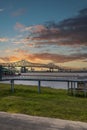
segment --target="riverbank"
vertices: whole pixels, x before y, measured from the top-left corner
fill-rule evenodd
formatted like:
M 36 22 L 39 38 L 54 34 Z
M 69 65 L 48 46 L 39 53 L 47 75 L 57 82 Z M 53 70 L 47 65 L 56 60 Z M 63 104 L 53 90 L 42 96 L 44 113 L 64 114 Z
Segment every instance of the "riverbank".
M 41 87 L 41 94 L 38 94 L 37 91 L 37 85 L 36 87 L 32 86 L 19 85 L 15 85 L 15 90 L 13 94 L 10 89 L 10 85 L 8 84 L 0 84 L 0 111 L 8 112 L 13 113 L 19 113 L 26 114 L 34 116 L 50 117 L 55 118 L 65 119 L 70 120 L 79 121 L 83 121 L 87 122 L 87 115 L 86 117 L 87 109 L 87 98 L 81 97 L 75 97 L 68 95 L 66 90 L 57 89 L 47 88 Z

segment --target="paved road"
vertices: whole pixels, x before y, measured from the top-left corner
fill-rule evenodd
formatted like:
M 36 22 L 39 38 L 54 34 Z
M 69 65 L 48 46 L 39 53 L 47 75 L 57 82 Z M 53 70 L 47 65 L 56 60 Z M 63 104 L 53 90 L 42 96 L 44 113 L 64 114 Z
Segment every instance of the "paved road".
M 87 123 L 77 122 L 65 120 L 63 120 L 51 118 L 38 117 L 25 115 L 21 114 L 11 114 L 3 112 L 0 112 L 0 130 L 87 130 Z

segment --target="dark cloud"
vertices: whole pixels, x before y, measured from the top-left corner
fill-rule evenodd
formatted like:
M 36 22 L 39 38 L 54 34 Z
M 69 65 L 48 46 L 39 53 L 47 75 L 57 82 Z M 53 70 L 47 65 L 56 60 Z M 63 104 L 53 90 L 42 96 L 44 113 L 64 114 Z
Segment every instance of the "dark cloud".
M 87 15 L 87 8 L 84 9 L 80 11 L 79 10 L 80 15 Z
M 36 58 L 38 60 L 42 60 L 43 58 L 43 61 L 50 60 L 54 63 L 62 63 L 72 61 L 79 60 L 77 59 L 81 60 L 85 60 L 87 56 L 87 54 L 78 54 L 64 55 L 57 54 L 47 53 L 38 53 L 34 54 L 30 55 L 31 54 L 27 55 L 27 59 L 28 58 L 31 60 L 32 59 L 36 61 Z
M 83 62 L 87 62 L 87 53 L 75 53 L 70 55 L 66 55 L 53 53 L 54 54 L 50 53 L 42 53 L 44 52 L 38 53 L 30 54 L 24 51 L 20 50 L 21 51 L 17 51 L 19 56 L 20 57 L 16 56 L 12 55 L 13 56 L 7 57 L 2 58 L 4 57 L 0 57 L 0 60 L 3 62 L 17 61 L 23 59 L 25 56 L 25 60 L 26 59 L 30 61 L 36 61 L 36 62 L 40 60 L 43 60 L 43 62 L 49 61 L 49 60 L 54 63 L 62 63 L 78 60 L 83 60 Z M 21 53 L 21 57 L 20 55 Z
M 78 16 L 75 17 L 70 19 L 65 20 L 61 22 L 60 23 L 59 27 L 62 31 L 62 35 L 63 37 L 67 37 L 73 41 L 73 44 L 83 45 L 87 46 L 87 9 L 83 9 L 85 10 L 81 10 Z
M 43 44 L 42 40 L 43 41 L 47 41 L 43 43 L 46 44 L 50 45 L 52 44 L 61 45 L 65 46 L 63 45 L 68 45 L 72 46 L 74 45 L 78 45 L 79 48 L 80 45 L 87 46 L 87 8 L 85 9 L 84 9 L 80 11 L 79 11 L 78 15 L 72 18 L 67 19 L 62 21 L 58 23 L 52 22 L 54 21 L 48 22 L 47 22 L 43 25 L 45 29 L 40 30 L 40 32 L 36 32 L 38 31 L 34 32 L 32 30 L 32 40 L 37 40 L 38 42 L 38 44 Z M 29 35 L 28 39 L 30 37 Z

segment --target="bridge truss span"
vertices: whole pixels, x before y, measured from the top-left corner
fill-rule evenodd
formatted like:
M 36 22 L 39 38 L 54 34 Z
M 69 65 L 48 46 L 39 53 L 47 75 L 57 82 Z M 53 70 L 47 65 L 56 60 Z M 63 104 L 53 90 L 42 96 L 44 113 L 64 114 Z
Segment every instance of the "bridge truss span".
M 33 68 L 32 67 L 34 68 L 35 67 L 49 69 L 51 71 L 55 70 L 53 69 L 60 70 L 61 68 L 53 63 L 45 64 L 36 63 L 32 63 L 26 60 L 20 60 L 22 61 L 12 62 L 4 63 L 0 63 L 0 65 L 2 65 L 4 67 L 19 67 L 23 68 L 24 66 L 24 68 L 29 67 Z

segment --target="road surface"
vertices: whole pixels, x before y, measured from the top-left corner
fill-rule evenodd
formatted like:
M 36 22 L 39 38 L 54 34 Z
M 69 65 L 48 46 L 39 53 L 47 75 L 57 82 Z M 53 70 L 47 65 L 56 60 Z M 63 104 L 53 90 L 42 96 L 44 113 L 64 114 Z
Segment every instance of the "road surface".
M 34 116 L 30 116 L 22 114 L 13 114 L 2 112 L 0 112 L 0 130 L 87 130 L 87 123 L 79 122 L 64 120 L 52 118 L 38 117 Z

